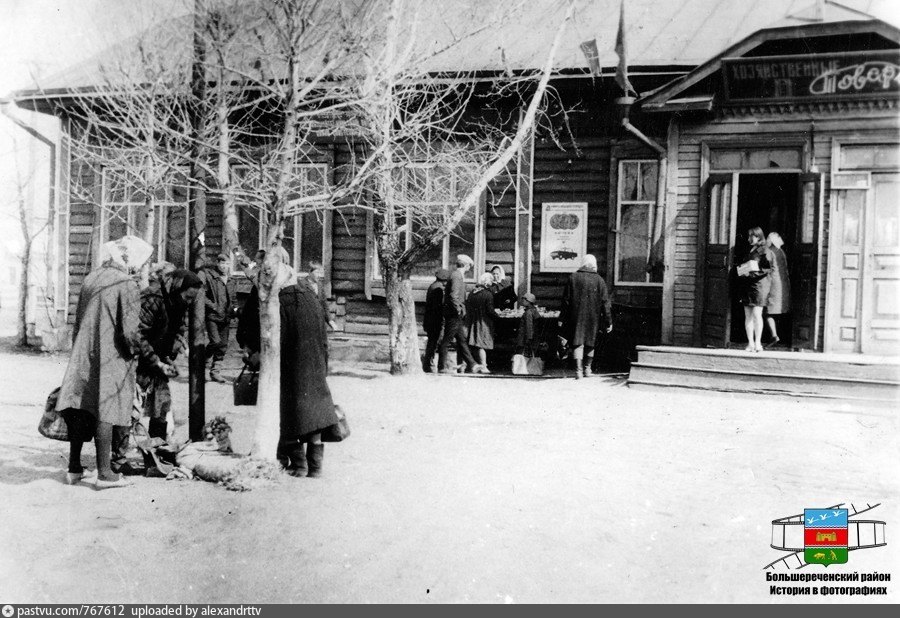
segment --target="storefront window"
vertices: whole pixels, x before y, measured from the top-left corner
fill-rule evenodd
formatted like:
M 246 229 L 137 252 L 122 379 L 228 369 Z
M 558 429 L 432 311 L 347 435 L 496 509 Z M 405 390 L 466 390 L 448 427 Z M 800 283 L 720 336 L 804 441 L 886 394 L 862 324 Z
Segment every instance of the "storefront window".
M 662 268 L 657 268 L 653 261 L 655 242 L 661 242 L 661 238 L 656 238 L 654 232 L 658 208 L 657 199 L 658 162 L 653 160 L 619 161 L 619 171 L 616 237 L 616 263 L 615 282 L 622 284 L 658 284 L 662 282 Z

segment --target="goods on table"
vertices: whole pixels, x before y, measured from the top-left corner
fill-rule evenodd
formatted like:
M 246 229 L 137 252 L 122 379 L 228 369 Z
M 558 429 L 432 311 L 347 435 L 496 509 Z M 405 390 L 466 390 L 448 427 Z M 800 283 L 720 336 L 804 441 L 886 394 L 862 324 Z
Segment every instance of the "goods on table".
M 521 317 L 524 312 L 524 308 L 509 309 L 497 311 L 497 315 L 502 318 L 514 318 Z M 550 319 L 559 317 L 559 311 L 549 310 L 542 307 L 537 307 L 540 317 Z

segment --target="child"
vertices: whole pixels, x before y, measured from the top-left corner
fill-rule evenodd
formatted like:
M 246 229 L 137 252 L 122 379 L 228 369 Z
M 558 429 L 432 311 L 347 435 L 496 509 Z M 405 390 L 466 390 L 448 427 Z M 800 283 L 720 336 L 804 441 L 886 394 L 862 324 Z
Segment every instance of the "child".
M 520 304 L 524 310 L 519 323 L 517 344 L 517 348 L 525 357 L 536 357 L 540 341 L 536 336 L 536 324 L 540 314 L 535 306 L 536 299 L 534 295 L 530 293 L 525 293 L 520 300 Z

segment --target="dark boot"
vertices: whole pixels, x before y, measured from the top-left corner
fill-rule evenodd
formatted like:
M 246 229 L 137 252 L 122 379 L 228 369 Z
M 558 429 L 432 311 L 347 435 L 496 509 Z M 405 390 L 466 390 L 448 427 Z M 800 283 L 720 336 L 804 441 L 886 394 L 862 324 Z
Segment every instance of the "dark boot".
M 317 478 L 321 476 L 324 452 L 324 444 L 313 444 L 311 443 L 307 445 L 306 460 L 308 467 L 308 472 L 307 476 L 311 478 Z
M 288 469 L 288 474 L 295 477 L 306 477 L 308 472 L 307 457 L 304 447 L 304 443 L 299 442 L 291 448 L 289 456 L 290 462 Z

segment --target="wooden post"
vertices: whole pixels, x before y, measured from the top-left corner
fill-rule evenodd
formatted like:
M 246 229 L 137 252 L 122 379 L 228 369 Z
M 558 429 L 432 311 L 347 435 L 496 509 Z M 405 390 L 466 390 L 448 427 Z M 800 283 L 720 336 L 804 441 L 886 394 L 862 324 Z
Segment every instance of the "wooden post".
M 206 194 L 200 179 L 202 172 L 199 162 L 203 154 L 200 144 L 203 128 L 204 118 L 202 106 L 205 98 L 206 83 L 205 74 L 205 42 L 202 34 L 203 18 L 205 7 L 203 0 L 195 0 L 193 42 L 193 59 L 191 79 L 191 100 L 190 107 L 192 130 L 192 150 L 191 154 L 189 211 L 190 233 L 189 268 L 196 271 L 203 266 L 205 256 L 204 246 L 206 218 Z M 192 305 L 189 326 L 189 440 L 202 441 L 205 422 L 205 367 L 206 363 L 205 302 L 205 291 L 201 290 Z

